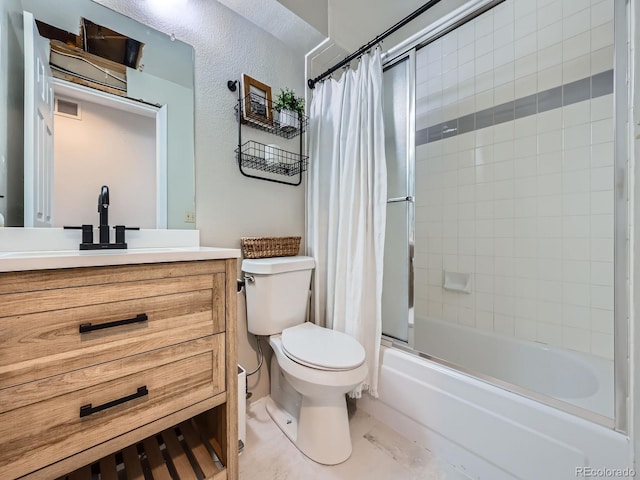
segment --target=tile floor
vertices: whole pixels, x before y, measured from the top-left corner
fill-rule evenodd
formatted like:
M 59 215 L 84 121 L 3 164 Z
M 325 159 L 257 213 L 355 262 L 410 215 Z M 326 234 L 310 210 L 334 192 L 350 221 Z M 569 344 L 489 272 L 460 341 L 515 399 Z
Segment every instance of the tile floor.
M 247 433 L 246 446 L 240 456 L 240 480 L 297 480 L 302 479 L 325 480 L 469 480 L 469 478 L 451 466 L 438 460 L 427 450 L 417 445 L 362 411 L 356 410 L 350 421 L 353 446 L 353 453 L 347 461 L 339 465 L 330 467 L 317 464 L 306 457 L 289 441 L 271 419 L 266 411 L 264 399 L 260 399 L 252 404 L 247 411 Z

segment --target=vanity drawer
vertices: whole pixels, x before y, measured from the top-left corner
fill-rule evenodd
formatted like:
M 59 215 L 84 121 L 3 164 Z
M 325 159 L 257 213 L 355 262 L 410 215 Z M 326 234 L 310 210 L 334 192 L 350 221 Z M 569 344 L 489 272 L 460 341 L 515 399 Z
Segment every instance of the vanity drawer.
M 70 371 L 221 332 L 225 330 L 225 274 L 212 274 L 116 283 L 96 286 L 76 287 L 0 295 L 0 302 L 4 302 L 0 314 L 0 334 L 3 352 L 0 356 L 0 388 L 5 388 Z
M 75 371 L 0 391 L 0 478 L 15 478 L 93 446 L 223 392 L 225 388 L 225 334 L 219 334 Z

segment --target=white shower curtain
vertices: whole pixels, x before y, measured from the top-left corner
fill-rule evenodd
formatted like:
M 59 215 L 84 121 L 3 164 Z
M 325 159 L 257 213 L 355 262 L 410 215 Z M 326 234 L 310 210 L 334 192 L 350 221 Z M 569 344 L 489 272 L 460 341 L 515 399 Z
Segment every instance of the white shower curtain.
M 316 86 L 310 109 L 309 145 L 310 149 L 308 241 L 310 254 L 315 258 L 313 315 L 316 323 L 350 334 L 362 344 L 366 352 L 366 362 L 369 372 L 364 384 L 351 394 L 359 398 L 364 389 L 377 398 L 378 365 L 381 333 L 381 302 L 387 185 L 384 141 L 382 85 L 382 64 L 378 48 L 373 53 L 363 56 L 356 71 L 347 70 L 339 81 L 329 79 Z

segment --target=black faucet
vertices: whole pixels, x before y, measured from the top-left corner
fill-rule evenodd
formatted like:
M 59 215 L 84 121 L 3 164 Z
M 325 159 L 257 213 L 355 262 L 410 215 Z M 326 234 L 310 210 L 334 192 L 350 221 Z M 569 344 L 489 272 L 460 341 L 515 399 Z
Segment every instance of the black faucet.
M 127 244 L 125 240 L 125 230 L 139 230 L 139 227 L 126 227 L 123 225 L 117 225 L 114 227 L 115 231 L 115 243 L 110 243 L 110 228 L 108 223 L 109 195 L 109 187 L 103 184 L 98 199 L 99 227 L 99 243 L 93 243 L 93 225 L 71 226 L 64 226 L 65 229 L 82 229 L 82 242 L 80 245 L 80 250 L 124 249 L 127 249 Z
M 108 244 L 110 239 L 109 232 L 108 218 L 109 198 L 109 189 L 107 185 L 102 185 L 98 200 L 99 226 L 99 242 L 102 244 Z

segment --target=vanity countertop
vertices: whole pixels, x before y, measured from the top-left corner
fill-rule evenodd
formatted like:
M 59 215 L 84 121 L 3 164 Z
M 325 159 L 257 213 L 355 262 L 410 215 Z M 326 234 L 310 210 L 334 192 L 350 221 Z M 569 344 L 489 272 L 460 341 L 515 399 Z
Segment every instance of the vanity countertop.
M 199 247 L 162 247 L 158 248 L 137 248 L 122 250 L 103 250 L 83 251 L 75 250 L 41 251 L 0 252 L 0 272 L 85 267 L 170 262 L 235 258 L 240 258 L 240 250 L 231 248 Z

